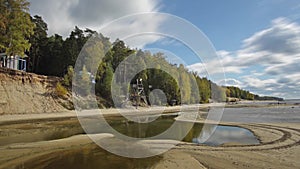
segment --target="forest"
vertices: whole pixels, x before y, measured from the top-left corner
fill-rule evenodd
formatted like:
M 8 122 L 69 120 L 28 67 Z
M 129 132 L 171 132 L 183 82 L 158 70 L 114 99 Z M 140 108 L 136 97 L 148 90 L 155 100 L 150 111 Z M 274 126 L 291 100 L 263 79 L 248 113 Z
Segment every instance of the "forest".
M 38 74 L 50 76 L 58 76 L 65 79 L 57 86 L 71 90 L 72 86 L 72 78 L 77 78 L 79 83 L 73 85 L 80 86 L 80 95 L 88 95 L 93 91 L 99 99 L 103 101 L 106 107 L 115 107 L 112 92 L 111 92 L 113 77 L 120 63 L 126 59 L 131 55 L 135 55 L 137 59 L 132 62 L 142 65 L 155 61 L 160 64 L 154 68 L 141 71 L 135 77 L 129 81 L 121 81 L 125 87 L 132 91 L 131 85 L 141 78 L 146 95 L 155 89 L 159 89 L 164 92 L 166 99 L 167 105 L 202 103 L 207 103 L 211 101 L 226 101 L 227 97 L 250 100 L 262 100 L 271 98 L 269 97 L 262 97 L 236 87 L 231 87 L 219 86 L 205 77 L 201 77 L 195 72 L 190 71 L 182 65 L 170 64 L 165 58 L 164 53 L 153 53 L 139 49 L 133 49 L 127 46 L 124 41 L 118 39 L 112 43 L 110 39 L 95 31 L 87 28 L 83 30 L 76 26 L 69 36 L 65 38 L 60 35 L 56 34 L 49 36 L 47 32 L 48 26 L 41 16 L 30 16 L 28 7 L 29 3 L 25 0 L 19 0 L 11 1 L 1 0 L 0 27 L 0 52 L 10 55 L 27 55 L 27 71 Z M 77 59 L 86 43 L 92 43 L 97 46 L 97 56 L 101 57 L 102 61 L 97 67 L 94 75 L 91 76 L 92 66 L 88 64 L 94 63 L 96 58 L 90 58 L 80 63 L 80 74 L 75 73 L 74 68 Z M 171 75 L 160 69 L 162 66 L 168 69 Z M 90 87 L 91 83 L 95 84 L 94 90 Z M 272 99 L 281 99 L 276 97 Z M 197 94 L 194 89 L 198 90 Z M 118 79 L 122 79 L 121 75 Z M 148 96 L 147 101 L 150 101 Z

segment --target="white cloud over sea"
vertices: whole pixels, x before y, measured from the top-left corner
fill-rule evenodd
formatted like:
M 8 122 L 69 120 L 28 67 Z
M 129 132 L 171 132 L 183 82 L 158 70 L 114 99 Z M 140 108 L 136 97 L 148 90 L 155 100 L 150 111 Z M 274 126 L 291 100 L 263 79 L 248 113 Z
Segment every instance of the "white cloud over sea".
M 300 25 L 286 18 L 281 17 L 273 20 L 269 28 L 260 31 L 255 33 L 250 37 L 244 40 L 241 49 L 236 51 L 217 51 L 223 64 L 225 73 L 231 77 L 236 77 L 234 78 L 230 78 L 226 81 L 227 85 L 235 85 L 259 94 L 268 95 L 273 95 L 288 98 L 299 98 L 300 94 Z M 202 73 L 205 71 L 202 63 L 198 63 L 189 66 L 189 69 Z M 205 66 L 214 66 L 217 60 L 215 60 L 205 64 Z M 223 73 L 221 72 L 209 72 L 212 73 Z

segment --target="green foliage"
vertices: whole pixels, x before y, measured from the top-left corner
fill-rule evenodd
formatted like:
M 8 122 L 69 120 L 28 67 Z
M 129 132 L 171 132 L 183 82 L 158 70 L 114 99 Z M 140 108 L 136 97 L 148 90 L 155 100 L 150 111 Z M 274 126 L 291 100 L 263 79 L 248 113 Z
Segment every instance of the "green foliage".
M 215 101 L 221 102 L 225 102 L 226 100 L 226 90 L 222 87 L 221 87 L 216 84 L 212 82 L 211 83 L 211 99 Z
M 181 103 L 187 104 L 190 103 L 191 95 L 191 87 L 189 75 L 187 71 L 182 64 L 179 67 L 179 86 L 181 90 Z
M 83 66 L 82 71 L 78 74 L 76 78 L 78 78 L 77 81 L 78 85 L 79 93 L 81 96 L 86 96 L 90 94 L 91 87 L 90 83 L 91 85 L 91 79 L 90 75 L 85 66 Z
M 273 100 L 282 101 L 285 99 L 282 98 L 270 96 L 264 96 L 254 95 L 254 99 L 257 100 Z
M 243 90 L 237 87 L 231 86 L 227 86 L 229 87 L 223 87 L 226 91 L 226 95 L 227 97 L 231 97 L 240 99 L 251 100 L 276 100 L 281 101 L 284 99 L 282 98 L 275 97 L 269 96 L 262 96 L 256 95 L 252 93 L 248 92 L 250 91 Z
M 98 37 L 91 37 L 86 43 L 84 48 L 81 51 L 80 55 L 82 55 L 79 57 L 84 59 L 81 62 L 81 64 L 84 64 L 89 72 L 96 72 L 98 67 L 98 63 L 102 62 L 102 60 L 104 57 L 104 46 L 102 42 L 102 39 Z
M 98 92 L 103 98 L 107 98 L 108 100 L 112 100 L 111 97 L 112 97 L 111 94 L 111 89 L 113 74 L 113 70 L 111 65 L 109 63 L 106 67 L 105 72 L 102 79 L 96 82 L 96 92 Z
M 30 46 L 28 39 L 34 32 L 33 30 L 35 26 L 32 22 L 30 18 L 29 11 L 29 2 L 26 0 L 0 0 L 0 9 L 1 13 L 0 18 L 0 51 L 4 51 L 9 55 L 17 55 L 24 56 L 25 51 L 29 50 Z
M 62 85 L 59 81 L 56 85 L 55 92 L 58 97 L 65 97 L 66 96 L 68 92 L 66 88 L 63 86 Z
M 194 75 L 196 79 L 198 86 L 199 93 L 200 97 L 200 103 L 209 103 L 209 99 L 211 98 L 211 96 L 210 81 L 205 78 L 200 78 L 199 76 L 195 75 Z
M 19 55 L 23 56 L 24 52 L 29 56 L 29 71 L 40 74 L 46 75 L 59 76 L 64 78 L 63 82 L 56 85 L 56 94 L 61 97 L 65 96 L 68 91 L 64 86 L 71 87 L 73 78 L 76 78 L 76 86 L 80 95 L 85 96 L 89 95 L 91 91 L 92 76 L 90 72 L 97 72 L 95 78 L 96 82 L 95 87 L 95 92 L 98 98 L 100 98 L 105 106 L 113 106 L 111 89 L 112 87 L 122 95 L 127 95 L 123 91 L 130 88 L 130 84 L 141 78 L 144 86 L 146 95 L 155 89 L 159 89 L 163 91 L 169 105 L 178 104 L 182 104 L 207 103 L 211 100 L 221 102 L 225 101 L 227 97 L 231 97 L 250 100 L 256 99 L 260 100 L 271 99 L 281 100 L 281 98 L 269 97 L 261 97 L 236 87 L 221 87 L 206 78 L 202 78 L 194 72 L 190 72 L 182 65 L 171 65 L 165 58 L 164 53 L 152 53 L 148 51 L 136 50 L 129 48 L 123 41 L 118 39 L 113 43 L 106 37 L 90 29 L 82 30 L 76 26 L 66 39 L 57 34 L 49 37 L 47 34 L 48 27 L 46 22 L 44 22 L 41 16 L 35 16 L 31 18 L 29 14 L 29 2 L 26 0 L 0 0 L 0 52 L 5 52 L 9 55 Z M 112 86 L 112 80 L 114 73 L 122 61 L 129 57 L 131 54 L 136 54 L 135 60 L 130 61 L 131 66 L 126 67 L 127 71 L 133 70 L 135 68 L 142 68 L 150 64 L 153 68 L 141 71 L 129 82 L 122 73 L 116 74 L 115 75 L 121 84 L 120 86 Z M 76 61 L 80 71 L 75 76 L 73 68 Z M 82 60 L 78 59 L 78 55 L 83 55 Z M 198 89 L 198 93 L 193 89 Z M 167 71 L 163 71 L 162 68 Z
M 134 53 L 134 51 L 127 47 L 126 47 L 124 42 L 120 40 L 116 40 L 115 44 L 114 42 L 113 44 L 112 51 L 113 53 L 112 60 L 111 64 L 114 71 L 115 71 L 118 66 L 125 58 Z
M 46 55 L 49 53 L 45 53 L 45 49 L 47 49 L 47 44 L 48 40 L 47 33 L 48 28 L 46 23 L 43 20 L 41 16 L 39 16 L 35 15 L 32 19 L 31 17 L 32 22 L 35 24 L 34 33 L 30 38 L 29 41 L 31 44 L 30 50 L 29 53 L 29 62 L 28 70 L 32 72 L 38 72 L 40 60 L 42 55 Z
M 72 85 L 72 80 L 74 75 L 74 71 L 73 66 L 69 66 L 68 69 L 67 74 L 64 75 L 64 80 L 63 81 L 64 85 L 71 87 Z
M 132 84 L 144 74 L 146 74 L 146 77 L 142 78 L 143 80 L 143 84 L 145 88 L 146 93 L 150 93 L 152 91 L 150 90 L 158 89 L 162 90 L 164 93 L 166 97 L 168 104 L 172 105 L 171 104 L 172 100 L 180 100 L 180 92 L 179 87 L 175 79 L 173 78 L 167 73 L 161 70 L 155 69 L 149 69 L 139 73 L 132 81 Z M 151 85 L 151 89 L 149 89 L 149 85 Z M 149 99 L 148 103 L 150 101 Z
M 254 94 L 253 94 L 248 91 L 237 88 L 239 87 L 230 86 L 228 87 L 224 87 L 226 91 L 226 95 L 227 97 L 231 97 L 241 99 L 250 100 L 254 100 Z
M 88 38 L 84 35 L 84 31 L 80 29 L 76 26 L 74 30 L 73 30 L 68 38 L 67 37 L 65 41 L 63 41 L 62 47 L 63 45 L 63 49 L 61 55 L 62 56 L 61 60 L 64 64 L 65 65 L 61 65 L 65 68 L 69 65 L 73 65 L 74 66 L 78 56 L 83 46 L 86 42 Z
M 41 17 L 35 16 L 32 20 L 38 25 L 42 25 L 35 28 L 35 33 L 31 39 L 32 47 L 28 54 L 30 58 L 29 62 L 30 66 L 29 71 L 40 74 L 47 75 L 58 76 L 63 77 L 67 70 L 69 66 L 75 66 L 76 60 L 79 66 L 81 70 L 84 64 L 88 72 L 95 72 L 97 68 L 97 64 L 104 55 L 104 49 L 106 50 L 110 48 L 111 46 L 109 39 L 100 34 L 98 34 L 94 31 L 87 29 L 84 31 L 76 27 L 71 33 L 65 40 L 61 36 L 56 34 L 52 36 L 48 37 L 46 32 L 47 28 L 47 24 L 43 21 Z M 77 59 L 79 55 L 84 55 L 83 60 Z M 85 45 L 84 51 L 81 50 L 85 44 Z
M 101 103 L 106 106 L 114 106 L 111 90 L 112 86 L 112 78 L 115 75 L 121 84 L 120 86 L 113 86 L 116 91 L 120 91 L 120 95 L 127 95 L 123 93 L 124 89 L 130 89 L 130 84 L 141 78 L 147 96 L 153 89 L 159 89 L 163 91 L 169 105 L 180 104 L 208 103 L 210 100 L 215 101 L 225 101 L 227 97 L 233 97 L 252 100 L 260 97 L 235 87 L 221 87 L 206 78 L 202 78 L 194 72 L 190 72 L 182 65 L 171 65 L 165 58 L 164 53 L 152 53 L 148 51 L 136 50 L 130 49 L 122 40 L 117 40 L 112 44 L 108 38 L 90 29 L 82 30 L 76 27 L 65 40 L 59 35 L 47 36 L 47 25 L 40 16 L 35 16 L 30 20 L 37 26 L 33 29 L 34 34 L 29 40 L 32 45 L 28 54 L 29 58 L 30 71 L 40 74 L 59 76 L 64 78 L 63 85 L 71 87 L 73 78 L 76 78 L 76 86 L 79 89 L 78 94 L 85 96 L 89 95 L 91 91 L 91 87 L 92 77 L 90 72 L 96 72 L 95 79 L 95 92 L 98 99 L 106 101 Z M 122 73 L 114 74 L 119 65 L 132 54 L 136 54 L 135 60 L 131 60 L 128 67 L 126 67 L 127 71 L 133 70 L 135 68 L 142 68 L 146 65 L 151 65 L 154 67 L 140 72 L 129 82 L 127 80 Z M 7 11 L 0 14 L 0 18 L 5 18 L 0 20 L 0 30 L 2 34 L 7 30 L 6 27 L 9 23 L 7 19 L 8 14 Z M 76 61 L 80 71 L 75 76 L 73 68 Z M 64 87 L 60 84 L 56 86 L 59 90 Z M 83 55 L 82 60 L 77 59 L 79 55 Z M 25 2 L 24 0 L 14 1 L 15 2 Z M 153 88 L 148 88 L 150 84 Z M 198 93 L 193 89 L 198 89 Z M 169 71 L 163 71 L 162 68 Z M 28 38 L 25 34 L 23 37 Z M 60 93 L 64 93 L 62 89 Z M 6 1 L 0 0 L 2 2 Z
M 62 36 L 56 34 L 48 38 L 46 46 L 43 49 L 43 55 L 40 56 L 38 67 L 36 72 L 33 73 L 36 73 L 46 75 L 56 76 L 60 76 L 62 77 L 64 72 L 67 70 L 63 68 L 65 67 L 67 68 L 63 59 L 63 55 L 62 54 L 64 50 L 63 43 L 64 42 Z

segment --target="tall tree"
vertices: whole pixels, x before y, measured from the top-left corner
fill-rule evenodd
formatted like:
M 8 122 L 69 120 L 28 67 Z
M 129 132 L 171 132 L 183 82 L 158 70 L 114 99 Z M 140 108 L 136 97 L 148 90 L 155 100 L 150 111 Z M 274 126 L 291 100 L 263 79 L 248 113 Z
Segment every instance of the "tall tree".
M 211 92 L 210 81 L 206 78 L 201 78 L 198 76 L 197 75 L 196 80 L 197 80 L 198 88 L 200 96 L 200 103 L 208 103 L 210 98 L 211 98 L 211 94 L 212 90 Z
M 73 30 L 68 38 L 64 41 L 63 45 L 64 51 L 63 57 L 61 57 L 62 62 L 64 63 L 63 68 L 64 66 L 64 70 L 66 70 L 68 66 L 72 65 L 73 66 L 75 65 L 77 58 L 81 50 L 85 43 L 86 43 L 87 39 L 84 34 L 84 31 L 80 29 L 76 26 L 74 30 Z
M 181 99 L 182 97 L 181 103 L 187 104 L 190 103 L 191 99 L 191 86 L 188 72 L 187 71 L 182 64 L 180 64 L 179 68 L 178 72 L 179 70 L 179 84 L 181 91 Z
M 19 55 L 23 56 L 25 51 L 29 50 L 30 44 L 28 38 L 33 34 L 33 30 L 35 26 L 34 23 L 32 23 L 29 12 L 29 2 L 26 0 L 0 0 L 1 21 L 0 22 L 0 50 L 4 51 L 9 55 Z
M 63 45 L 63 41 L 64 43 L 62 36 L 55 34 L 55 35 L 48 38 L 47 47 L 42 51 L 46 54 L 44 56 L 43 54 L 40 62 L 38 66 L 38 73 L 40 74 L 56 76 L 63 76 L 65 71 L 68 68 L 64 68 L 64 63 L 62 59 Z
M 96 91 L 98 88 L 98 92 L 100 92 L 101 96 L 106 99 L 106 100 L 110 102 L 112 101 L 111 88 L 113 76 L 113 70 L 111 65 L 109 63 L 106 68 L 105 72 L 103 76 L 103 81 L 101 82 L 96 83 Z
M 124 42 L 120 40 L 115 40 L 117 41 L 113 43 L 112 52 L 113 52 L 112 65 L 113 70 L 115 71 L 116 69 L 123 60 L 127 57 L 135 52 L 136 51 L 134 51 L 127 47 L 126 46 Z
M 29 71 L 31 71 L 35 73 L 38 72 L 38 66 L 40 59 L 43 55 L 47 55 L 49 53 L 45 53 L 45 49 L 47 46 L 48 39 L 47 36 L 48 26 L 47 28 L 47 23 L 44 22 L 41 16 L 39 16 L 35 15 L 32 19 L 32 21 L 36 26 L 34 29 L 34 34 L 30 37 L 29 41 L 31 44 L 29 55 Z

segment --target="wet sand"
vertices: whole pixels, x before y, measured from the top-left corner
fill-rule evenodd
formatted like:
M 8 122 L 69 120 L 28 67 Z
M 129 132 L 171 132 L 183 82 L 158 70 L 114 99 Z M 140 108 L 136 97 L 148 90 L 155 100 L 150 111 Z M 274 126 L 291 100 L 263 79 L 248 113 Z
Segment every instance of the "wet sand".
M 288 122 L 280 123 L 269 122 L 261 123 L 256 123 L 222 122 L 223 125 L 238 126 L 251 130 L 259 139 L 262 144 L 254 145 L 243 145 L 235 143 L 230 143 L 217 147 L 213 147 L 188 143 L 181 143 L 171 150 L 159 156 L 145 159 L 129 159 L 113 155 L 95 145 L 87 135 L 79 135 L 68 137 L 61 139 L 52 140 L 48 138 L 42 138 L 35 142 L 21 143 L 18 141 L 12 144 L 4 143 L 0 146 L 0 168 L 70 168 L 77 160 L 89 161 L 95 154 L 105 158 L 99 159 L 103 163 L 86 164 L 85 168 L 92 168 L 96 165 L 100 168 L 118 168 L 122 162 L 124 168 L 152 168 L 159 169 L 166 168 L 179 169 L 186 168 L 186 169 L 207 168 L 300 168 L 300 132 L 300 124 Z M 61 115 L 58 117 L 53 116 L 50 121 L 45 118 L 45 122 L 39 121 L 41 118 L 36 119 L 30 116 L 30 119 L 22 118 L 23 123 L 19 124 L 16 118 L 8 120 L 8 117 L 0 119 L 1 129 L 1 133 L 5 136 L 4 127 L 8 131 L 14 128 L 16 136 L 19 131 L 15 129 L 18 128 L 24 130 L 24 128 L 29 130 L 34 129 L 35 133 L 44 132 L 51 133 L 49 127 L 44 127 L 53 125 L 60 126 L 58 131 L 65 131 L 64 127 L 69 126 L 73 126 L 74 131 L 79 131 L 76 125 L 76 120 L 71 114 Z M 98 134 L 99 139 L 115 139 L 109 134 Z M 81 154 L 88 154 L 87 158 L 83 158 Z M 68 159 L 68 162 L 63 163 L 64 159 Z M 44 130 L 37 130 L 38 126 Z M 13 132 L 6 132 L 9 134 L 14 135 Z M 83 166 L 77 165 L 78 169 Z
M 261 144 L 257 145 L 241 145 L 233 143 L 224 145 L 219 147 L 198 146 L 185 143 L 177 146 L 175 151 L 181 151 L 190 153 L 194 158 L 206 168 L 275 168 L 300 168 L 299 156 L 300 158 L 300 127 L 299 123 L 281 124 L 235 124 L 232 123 L 227 125 L 240 126 L 252 130 L 256 136 L 261 140 Z

